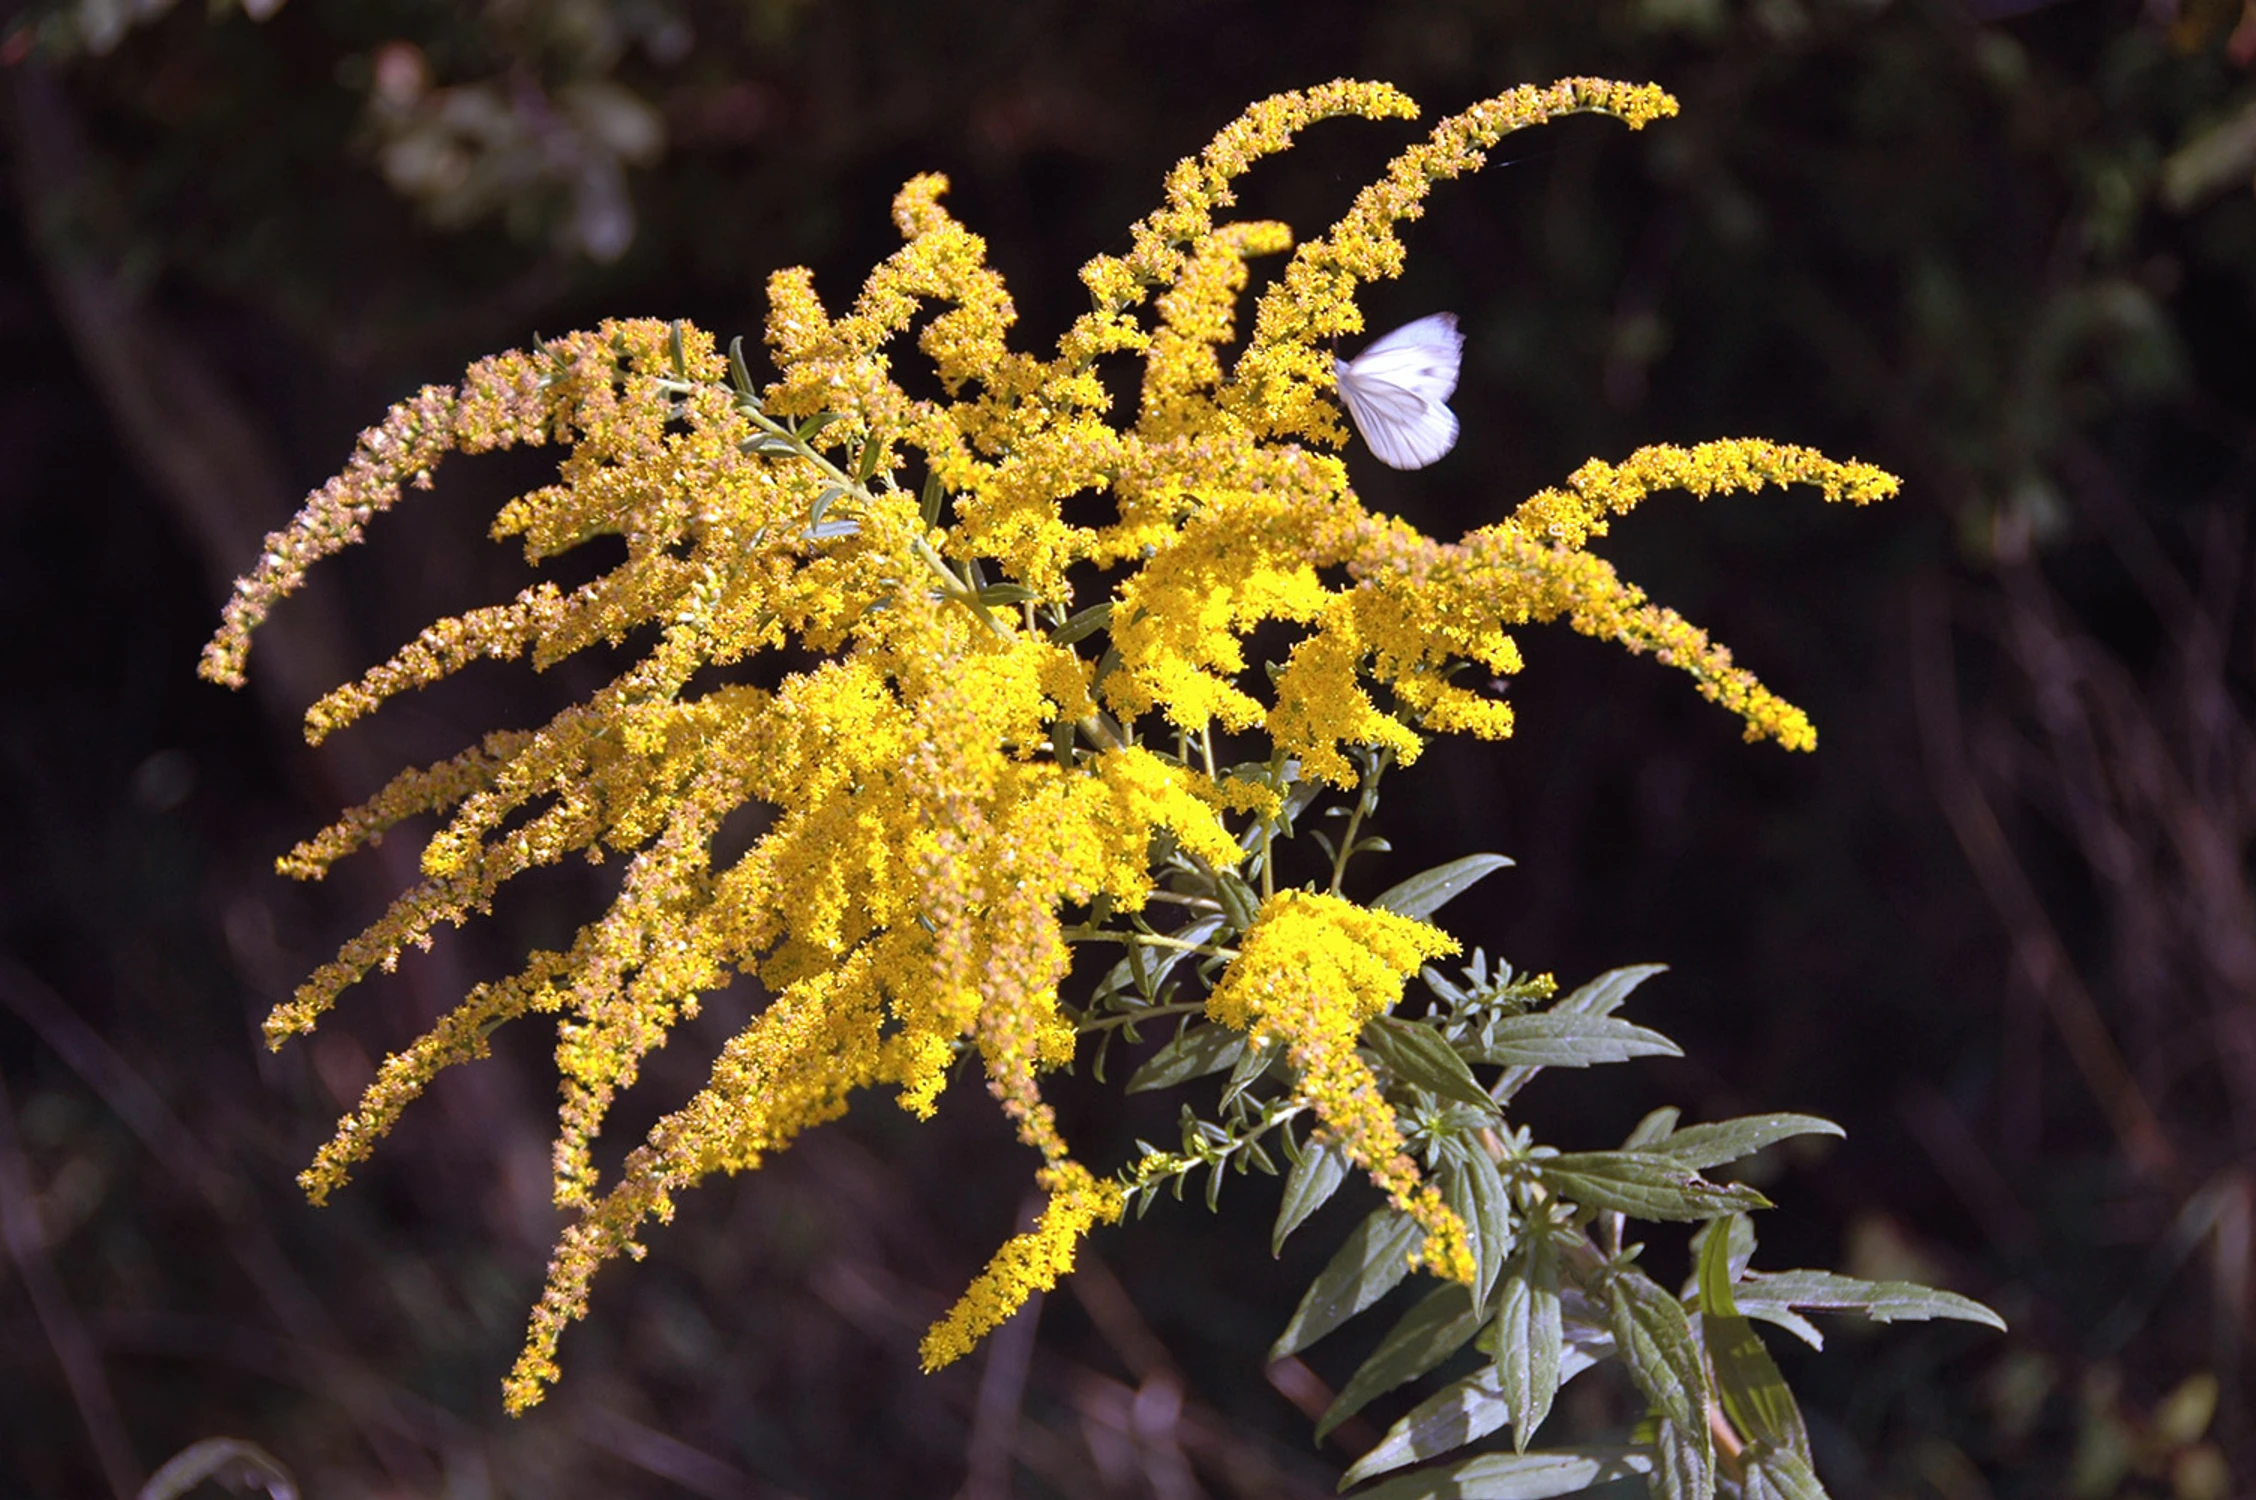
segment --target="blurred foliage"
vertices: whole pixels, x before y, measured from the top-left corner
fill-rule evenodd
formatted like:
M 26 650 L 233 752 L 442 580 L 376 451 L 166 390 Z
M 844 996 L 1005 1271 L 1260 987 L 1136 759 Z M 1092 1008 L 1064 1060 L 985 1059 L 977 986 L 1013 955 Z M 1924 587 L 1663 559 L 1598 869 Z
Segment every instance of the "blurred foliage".
M 1018 1464 L 1019 1493 L 1311 1493 L 1377 1433 L 1344 1423 L 1320 1463 L 1303 1440 L 1358 1351 L 1244 1380 L 1314 1265 L 1243 1266 L 1225 1251 L 1263 1218 L 1153 1213 L 1133 1263 L 1077 1277 L 1047 1307 L 1008 1426 L 979 1367 L 914 1375 L 913 1339 L 1016 1207 L 1000 1129 L 967 1113 L 907 1139 L 824 1131 L 793 1161 L 693 1205 L 585 1333 L 557 1402 L 511 1425 L 489 1397 L 549 1236 L 540 1057 L 507 1055 L 434 1100 L 484 1156 L 405 1130 L 388 1169 L 316 1214 L 289 1179 L 377 1057 L 589 897 L 569 876 L 499 913 L 490 947 L 450 940 L 394 978 L 351 1032 L 270 1059 L 254 1023 L 390 880 L 283 891 L 265 861 L 389 763 L 450 749 L 460 726 L 564 702 L 577 685 L 476 680 L 353 750 L 308 756 L 289 730 L 306 700 L 436 613 L 517 582 L 442 504 L 365 550 L 302 675 L 260 704 L 221 700 L 189 675 L 215 601 L 370 412 L 480 351 L 619 313 L 754 327 L 766 271 L 802 261 L 839 287 L 889 245 L 883 202 L 912 170 L 946 169 L 1041 342 L 1080 309 L 1064 270 L 1088 258 L 1244 98 L 1340 75 L 1389 78 L 1442 110 L 1519 79 L 1586 71 L 1659 80 L 1686 111 L 1637 142 L 1566 128 L 1423 220 L 1401 314 L 1455 308 L 1469 334 L 1456 464 L 1371 493 L 1428 529 L 1474 524 L 1588 456 L 1724 430 L 1816 444 L 1905 472 L 1907 497 L 1850 533 L 1770 508 L 1649 522 L 1611 552 L 1817 718 L 1827 743 L 1806 765 L 1757 761 L 1648 665 L 1564 652 L 1514 685 L 1529 729 L 1499 754 L 1433 757 L 1449 788 L 1399 844 L 1406 863 L 1491 845 L 1520 859 L 1465 927 L 1538 967 L 1585 973 L 1648 954 L 1676 967 L 1653 1010 L 1688 1058 L 1626 1065 L 1618 1113 L 1532 1093 L 1547 1139 L 1619 1140 L 1657 1079 L 1698 1116 L 1807 1107 L 1849 1127 L 1838 1151 L 1771 1162 L 1809 1216 L 1765 1224 L 1766 1252 L 1882 1280 L 1929 1277 L 2000 1307 L 2014 1338 L 1898 1333 L 1784 1365 L 1839 1495 L 2227 1495 L 2256 1475 L 2247 1384 L 2256 1117 L 2249 590 L 2256 245 L 2256 30 L 2239 1 L 1697 0 L 907 4 L 460 5 L 296 0 L 277 9 L 58 4 L 0 37 L 16 229 L 0 250 L 9 369 L 0 566 L 13 661 L 0 718 L 10 860 L 0 879 L 0 1047 L 15 1232 L 0 1280 L 0 1445 L 24 1490 L 84 1493 L 214 1434 L 258 1442 L 315 1492 L 911 1494 Z M 1247 213 L 1317 220 L 1360 175 L 1291 165 L 1248 184 Z M 108 1385 L 109 1423 L 64 1378 L 68 1350 Z M 703 1071 L 686 1037 L 651 1080 L 664 1093 Z

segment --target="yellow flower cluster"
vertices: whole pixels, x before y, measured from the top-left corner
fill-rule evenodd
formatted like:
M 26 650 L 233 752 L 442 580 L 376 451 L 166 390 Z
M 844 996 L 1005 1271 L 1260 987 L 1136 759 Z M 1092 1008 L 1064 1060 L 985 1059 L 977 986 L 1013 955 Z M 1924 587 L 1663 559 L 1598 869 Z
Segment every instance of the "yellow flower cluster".
M 1580 110 L 1643 124 L 1676 108 L 1658 89 L 1579 79 L 1505 94 L 1442 122 L 1291 260 L 1259 302 L 1248 346 L 1225 371 L 1251 258 L 1293 246 L 1283 224 L 1221 221 L 1237 177 L 1320 118 L 1413 114 L 1392 87 L 1345 81 L 1260 102 L 1167 178 L 1165 205 L 1081 273 L 1094 301 L 1046 361 L 1008 347 L 1013 306 L 979 239 L 946 214 L 939 177 L 912 180 L 894 205 L 904 242 L 835 318 L 802 270 L 774 276 L 766 340 L 778 374 L 765 388 L 697 329 L 626 321 L 491 359 L 395 408 L 240 581 L 202 670 L 239 684 L 252 630 L 318 559 L 349 544 L 446 454 L 546 443 L 563 448 L 557 481 L 509 502 L 493 526 L 537 563 L 601 535 L 624 542 L 624 560 L 577 589 L 545 584 L 437 624 L 307 712 L 313 740 L 478 659 L 527 659 L 538 670 L 592 646 L 631 647 L 631 664 L 578 705 L 399 778 L 280 862 L 305 879 L 411 819 L 434 818 L 417 882 L 268 1019 L 273 1043 L 308 1030 L 348 986 L 487 907 L 504 881 L 572 854 L 624 860 L 614 900 L 562 950 L 534 952 L 391 1059 L 302 1179 L 316 1200 L 333 1190 L 441 1068 L 484 1055 L 494 1028 L 531 1013 L 554 1014 L 562 1085 L 554 1195 L 573 1210 L 506 1398 L 520 1411 L 557 1377 L 556 1344 L 598 1269 L 703 1176 L 752 1168 L 873 1084 L 925 1115 L 967 1052 L 1039 1163 L 1050 1204 L 1036 1230 L 1009 1243 L 924 1347 L 928 1365 L 952 1359 L 1070 1264 L 1079 1236 L 1119 1215 L 1121 1194 L 1072 1158 L 1039 1081 L 1075 1056 L 1075 1024 L 1060 998 L 1081 913 L 1138 913 L 1155 890 L 1154 849 L 1173 848 L 1219 876 L 1243 861 L 1242 820 L 1275 818 L 1278 786 L 1297 775 L 1353 787 L 1357 746 L 1412 760 L 1428 733 L 1509 734 L 1509 709 L 1451 680 L 1517 671 L 1516 626 L 1556 619 L 1678 665 L 1759 735 L 1808 746 L 1810 726 L 1691 626 L 1624 583 L 1584 544 L 1656 486 L 1706 493 L 1801 481 L 1860 504 L 1894 487 L 1878 470 L 1758 441 L 1643 451 L 1616 468 L 1594 463 L 1501 521 L 1445 545 L 1361 506 L 1338 447 L 1327 341 L 1360 326 L 1356 289 L 1401 267 L 1396 226 L 1508 131 Z M 1463 1230 L 1401 1149 L 1399 1126 L 1354 1051 L 1357 1033 L 1448 940 L 1422 924 L 1290 890 L 1265 902 L 1212 996 L 1213 1015 L 1286 1052 L 1323 1129 L 1428 1231 L 1427 1265 L 1467 1278 Z M 714 1063 L 707 1085 L 602 1181 L 589 1152 L 615 1098 L 705 993 L 752 976 L 768 1002 Z M 1216 729 L 1266 736 L 1268 783 L 1215 773 Z M 1272 620 L 1299 632 L 1273 685 L 1246 660 L 1247 635 Z M 911 397 L 890 365 L 911 330 L 944 395 Z M 1141 360 L 1137 411 L 1115 421 L 1098 365 Z M 766 811 L 751 849 L 716 866 L 715 832 L 748 804 Z M 1100 525 L 1069 524 L 1064 503 L 1094 491 L 1113 506 Z M 1100 578 L 1109 614 L 1074 597 Z
M 1298 1098 L 1313 1107 L 1331 1142 L 1427 1231 L 1418 1262 L 1450 1279 L 1470 1283 L 1475 1275 L 1465 1227 L 1402 1149 L 1398 1122 L 1355 1046 L 1365 1024 L 1400 1002 L 1405 982 L 1424 962 L 1459 950 L 1456 940 L 1426 923 L 1323 894 L 1284 891 L 1265 903 L 1205 1008 L 1212 1019 L 1249 1033 L 1256 1048 L 1283 1046 L 1296 1079 Z
M 1125 1207 L 1126 1195 L 1119 1183 L 1095 1180 L 1079 1163 L 1068 1162 L 1039 1172 L 1037 1180 L 1050 1197 L 1034 1229 L 1008 1240 L 941 1322 L 928 1331 L 920 1352 L 927 1371 L 952 1363 L 1018 1309 L 1034 1290 L 1049 1291 L 1073 1266 L 1078 1243 L 1095 1224 L 1117 1222 Z

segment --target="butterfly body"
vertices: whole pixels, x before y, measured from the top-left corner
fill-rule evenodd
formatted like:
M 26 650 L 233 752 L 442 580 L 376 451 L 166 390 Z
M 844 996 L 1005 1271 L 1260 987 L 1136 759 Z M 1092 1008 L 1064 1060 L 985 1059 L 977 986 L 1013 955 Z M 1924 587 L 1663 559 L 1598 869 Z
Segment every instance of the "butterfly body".
M 1377 339 L 1351 360 L 1335 359 L 1335 383 L 1357 432 L 1381 461 L 1397 469 L 1422 468 L 1438 460 L 1454 446 L 1459 433 L 1458 419 L 1445 403 L 1458 382 L 1463 341 L 1454 313 L 1443 312 L 1418 319 Z

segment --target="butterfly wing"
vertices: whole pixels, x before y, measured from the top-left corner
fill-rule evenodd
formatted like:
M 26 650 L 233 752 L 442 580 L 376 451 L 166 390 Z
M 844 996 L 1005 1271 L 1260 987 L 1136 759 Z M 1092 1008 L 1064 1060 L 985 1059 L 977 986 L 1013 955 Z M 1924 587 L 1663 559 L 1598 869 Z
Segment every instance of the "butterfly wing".
M 1398 328 L 1375 341 L 1352 360 L 1335 360 L 1336 385 L 1358 433 L 1381 461 L 1399 469 L 1420 468 L 1435 462 L 1453 447 L 1460 431 L 1457 419 L 1445 404 L 1458 382 L 1463 339 L 1452 313 L 1437 313 Z

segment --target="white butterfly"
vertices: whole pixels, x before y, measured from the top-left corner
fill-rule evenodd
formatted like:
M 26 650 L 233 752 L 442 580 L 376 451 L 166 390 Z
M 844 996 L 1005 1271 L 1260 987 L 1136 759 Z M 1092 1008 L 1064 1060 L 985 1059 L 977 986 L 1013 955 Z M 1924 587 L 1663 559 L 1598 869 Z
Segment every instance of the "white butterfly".
M 1454 313 L 1442 312 L 1413 321 L 1377 339 L 1351 360 L 1335 359 L 1335 382 L 1357 432 L 1381 461 L 1396 469 L 1420 469 L 1437 461 L 1453 447 L 1459 435 L 1459 421 L 1445 403 L 1457 385 L 1464 339 Z

